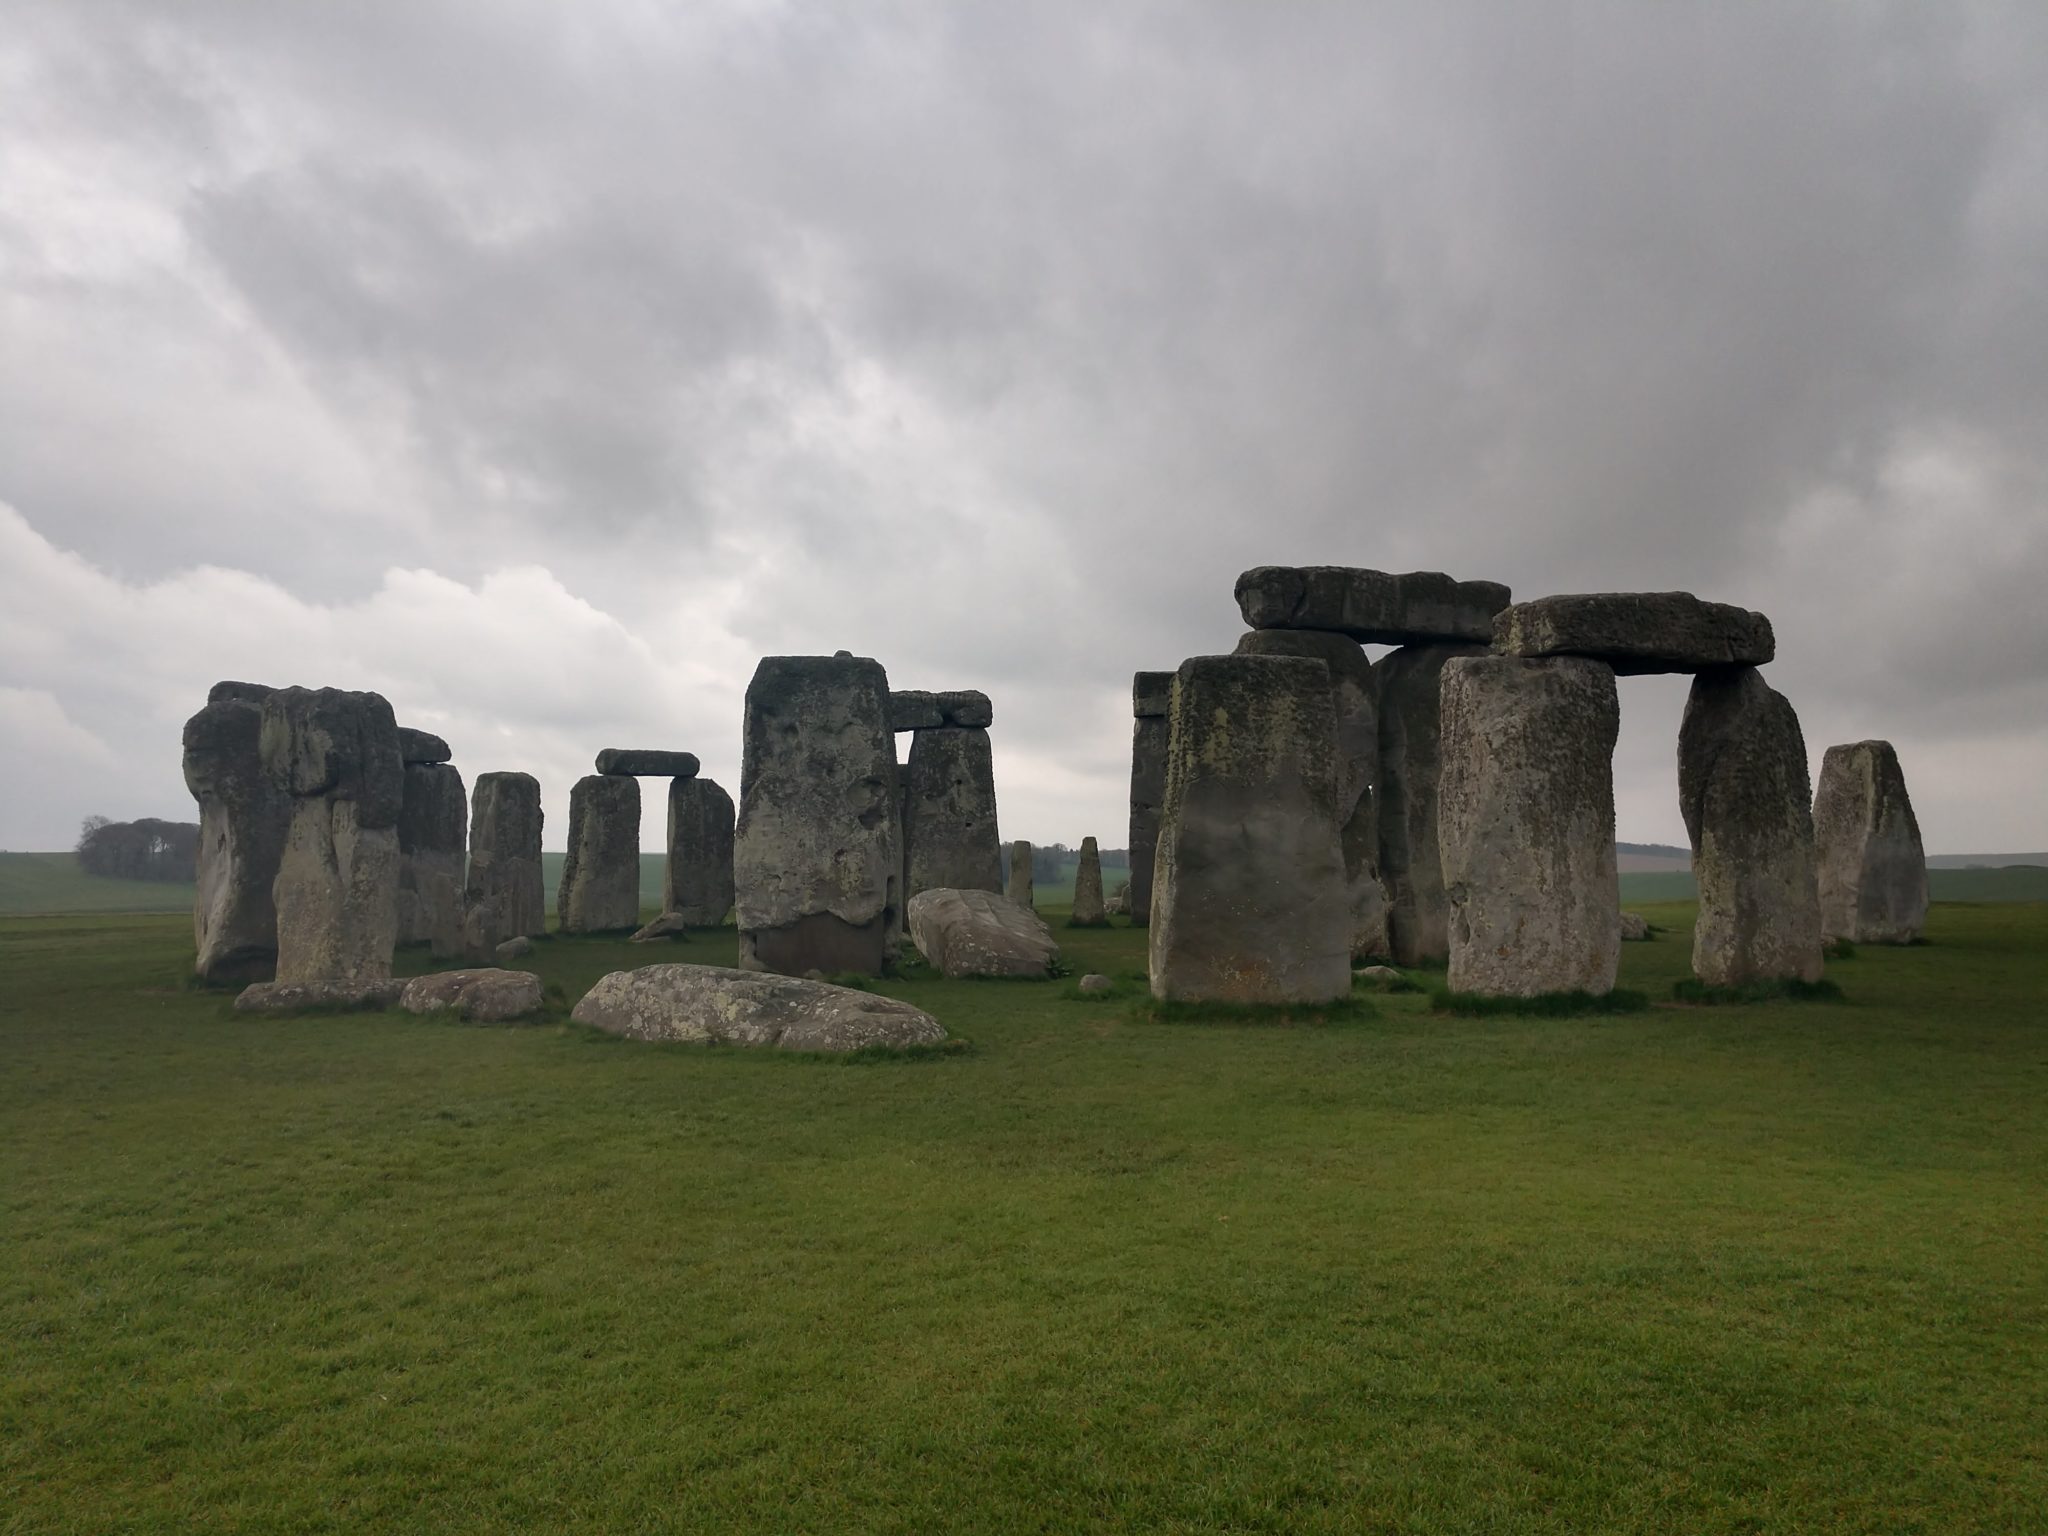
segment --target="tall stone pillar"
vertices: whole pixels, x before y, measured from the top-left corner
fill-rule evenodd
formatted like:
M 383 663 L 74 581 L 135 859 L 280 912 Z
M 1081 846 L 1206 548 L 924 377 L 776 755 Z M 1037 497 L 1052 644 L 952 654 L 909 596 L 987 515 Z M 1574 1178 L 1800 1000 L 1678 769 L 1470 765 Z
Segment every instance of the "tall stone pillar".
M 1129 874 L 1128 909 L 1133 926 L 1143 927 L 1149 924 L 1159 818 L 1165 795 L 1170 695 L 1173 672 L 1137 672 L 1132 683 L 1134 720 L 1128 839 Z
M 601 933 L 635 929 L 639 926 L 640 846 L 641 803 L 636 776 L 595 774 L 579 779 L 571 789 L 568 847 L 558 889 L 557 920 L 562 933 Z
M 664 911 L 677 914 L 689 927 L 716 927 L 722 925 L 734 905 L 734 843 L 735 809 L 730 795 L 714 780 L 692 777 L 671 780 L 668 804 L 668 851 L 664 887 Z
M 1909 944 L 1924 932 L 1929 898 L 1926 861 L 1920 833 L 1896 752 L 1889 742 L 1874 740 L 1828 747 L 1824 756 L 1814 808 L 1822 939 L 1874 944 Z
M 1009 849 L 1009 866 L 1006 893 L 1010 900 L 1026 908 L 1035 908 L 1035 885 L 1032 844 L 1025 840 L 1015 840 Z
M 1098 843 L 1095 837 L 1089 836 L 1083 839 L 1080 849 L 1069 926 L 1080 927 L 1108 927 Z
M 273 690 L 261 685 L 221 681 L 210 691 L 207 705 L 184 725 L 182 771 L 201 812 L 194 910 L 195 973 L 206 981 L 244 983 L 268 979 L 274 974 L 277 954 L 277 919 L 273 887 L 292 816 L 292 799 L 264 770 L 260 746 L 262 703 Z
M 541 842 L 544 819 L 539 786 L 533 776 L 515 771 L 480 774 L 473 789 L 465 915 L 466 946 L 474 959 L 489 960 L 498 944 L 515 937 L 541 937 L 546 931 Z
M 890 695 L 894 730 L 914 732 L 901 779 L 906 894 L 911 896 L 930 889 L 1002 890 L 1001 854 L 989 730 L 993 708 L 987 696 L 975 690 L 935 693 L 899 691 Z
M 1377 810 L 1380 873 L 1389 902 L 1389 952 L 1397 965 L 1427 965 L 1449 956 L 1449 906 L 1441 870 L 1438 833 L 1438 791 L 1441 766 L 1440 714 L 1442 669 L 1452 658 L 1487 655 L 1486 648 L 1473 643 L 1435 642 L 1400 646 L 1381 658 L 1373 667 L 1379 706 L 1379 796 Z

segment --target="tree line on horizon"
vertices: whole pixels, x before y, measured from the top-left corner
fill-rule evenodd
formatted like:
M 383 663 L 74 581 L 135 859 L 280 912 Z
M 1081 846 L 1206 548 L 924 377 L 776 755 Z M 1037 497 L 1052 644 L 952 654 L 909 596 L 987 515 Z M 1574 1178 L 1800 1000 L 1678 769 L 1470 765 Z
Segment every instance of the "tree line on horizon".
M 90 876 L 166 882 L 195 881 L 200 829 L 197 823 L 144 818 L 121 823 L 99 815 L 85 817 L 74 851 L 81 871 Z

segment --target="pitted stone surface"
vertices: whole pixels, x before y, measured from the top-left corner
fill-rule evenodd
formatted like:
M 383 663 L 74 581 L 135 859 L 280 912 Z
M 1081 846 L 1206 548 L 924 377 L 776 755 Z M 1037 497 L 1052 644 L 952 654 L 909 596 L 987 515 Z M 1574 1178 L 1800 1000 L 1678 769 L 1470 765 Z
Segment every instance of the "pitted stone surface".
M 1026 909 L 1035 909 L 1035 877 L 1032 845 L 1023 839 L 1011 843 L 1005 893 L 1009 900 Z
M 558 888 L 557 913 L 559 929 L 566 934 L 629 931 L 639 927 L 640 837 L 641 808 L 638 778 L 599 774 L 580 778 L 571 790 L 567 852 Z
M 291 1013 L 306 1010 L 344 1009 L 370 1011 L 396 1007 L 406 984 L 389 976 L 377 978 L 339 979 L 315 979 L 256 983 L 242 990 L 232 1006 L 237 1013 Z
M 400 726 L 398 730 L 400 754 L 403 764 L 444 764 L 452 761 L 452 750 L 444 738 L 423 730 Z
M 428 943 L 435 959 L 458 958 L 464 951 L 463 889 L 466 876 L 467 797 L 459 771 L 445 763 L 409 762 L 405 765 L 398 833 L 400 858 L 397 898 L 397 943 L 402 944 Z
M 597 774 L 605 776 L 658 777 L 684 779 L 693 778 L 700 771 L 700 762 L 696 755 L 688 752 L 657 749 L 632 749 L 606 748 L 597 753 L 594 766 Z
M 1380 875 L 1388 897 L 1389 956 L 1400 966 L 1428 965 L 1447 958 L 1449 951 L 1449 909 L 1441 869 L 1438 829 L 1438 792 L 1441 764 L 1440 719 L 1442 668 L 1453 658 L 1487 654 L 1474 645 L 1435 644 L 1402 647 L 1384 656 L 1372 667 L 1379 706 L 1380 749 L 1377 806 Z
M 1456 581 L 1441 572 L 1390 573 L 1350 567 L 1268 567 L 1249 569 L 1237 578 L 1235 593 L 1244 620 L 1253 630 L 1300 629 L 1334 632 L 1359 642 L 1399 645 L 1437 641 L 1485 642 L 1492 638 L 1494 615 L 1510 604 L 1510 589 L 1496 582 Z
M 668 847 L 664 885 L 664 914 L 676 914 L 689 927 L 715 927 L 723 925 L 734 904 L 734 849 L 735 809 L 730 795 L 715 780 L 699 777 L 672 781 L 668 801 Z
M 1136 719 L 1165 718 L 1169 714 L 1171 702 L 1171 689 L 1175 674 L 1169 671 L 1142 671 L 1134 674 L 1133 687 L 1133 714 Z
M 414 1015 L 447 1011 L 476 1022 L 503 1022 L 539 1011 L 544 996 L 540 977 L 531 972 L 492 968 L 475 968 L 422 975 L 406 982 L 398 1006 Z
M 1616 593 L 1554 596 L 1515 605 L 1500 614 L 1491 633 L 1494 651 L 1521 656 L 1580 655 L 1604 661 L 1620 675 L 1698 672 L 1714 666 L 1766 664 L 1774 658 L 1775 644 L 1771 622 L 1762 614 L 1728 604 L 1704 602 L 1688 592 Z
M 1073 926 L 1105 926 L 1107 922 L 1099 850 L 1096 838 L 1089 836 L 1084 838 L 1080 848 L 1070 919 Z
M 893 690 L 889 696 L 890 723 L 893 732 L 899 733 L 942 727 L 946 722 L 936 694 L 926 690 Z
M 273 888 L 293 812 L 292 800 L 264 770 L 260 748 L 261 702 L 272 691 L 257 684 L 219 683 L 209 694 L 210 703 L 186 722 L 183 735 L 183 772 L 201 813 L 194 907 L 195 973 L 212 982 L 264 979 L 274 974 L 277 950 L 277 919 Z
M 943 1042 L 947 1034 L 934 1018 L 906 1002 L 803 978 L 688 964 L 659 964 L 609 974 L 598 981 L 571 1012 L 574 1022 L 636 1040 L 730 1045 L 803 1051 L 848 1052 L 871 1046 L 899 1047 Z
M 931 889 L 980 889 L 1000 892 L 1002 863 L 990 743 L 986 730 L 961 727 L 920 728 L 912 739 L 908 761 L 902 773 L 904 839 L 907 853 L 906 889 L 911 895 Z
M 1196 657 L 1182 664 L 1174 685 L 1166 794 L 1154 873 L 1149 951 L 1152 992 L 1160 998 L 1270 1004 L 1326 1001 L 1349 994 L 1351 935 L 1337 799 L 1339 769 L 1329 669 L 1313 661 L 1279 656 Z
M 231 701 L 240 701 L 260 704 L 277 690 L 269 685 L 231 680 L 225 680 L 214 683 L 209 691 L 207 700 L 209 704 Z
M 493 772 L 480 775 L 472 791 L 470 843 L 464 901 L 466 949 L 473 958 L 486 958 L 509 939 L 544 935 L 546 926 L 541 844 L 544 819 L 538 782 L 530 775 L 517 772 Z
M 993 715 L 992 702 L 986 693 L 976 690 L 954 690 L 936 694 L 944 726 L 971 729 L 987 729 L 992 725 Z
M 1442 669 L 1442 771 L 1439 801 L 1439 848 L 1449 907 L 1449 985 L 1452 990 L 1501 997 L 1579 991 L 1603 995 L 1614 988 L 1620 937 L 1612 764 L 1620 717 L 1614 673 L 1602 663 L 1576 658 L 1534 660 L 1483 656 L 1451 659 Z
M 1889 742 L 1873 740 L 1829 747 L 1824 755 L 1814 808 L 1818 885 L 1823 940 L 1878 944 L 1907 944 L 1920 937 L 1924 929 L 1929 898 L 1925 852 L 1896 751 Z
M 925 959 L 948 978 L 997 976 L 1042 977 L 1059 952 L 1049 926 L 1036 914 L 1001 894 L 979 889 L 957 890 L 928 890 L 912 898 L 907 914 L 911 940 Z

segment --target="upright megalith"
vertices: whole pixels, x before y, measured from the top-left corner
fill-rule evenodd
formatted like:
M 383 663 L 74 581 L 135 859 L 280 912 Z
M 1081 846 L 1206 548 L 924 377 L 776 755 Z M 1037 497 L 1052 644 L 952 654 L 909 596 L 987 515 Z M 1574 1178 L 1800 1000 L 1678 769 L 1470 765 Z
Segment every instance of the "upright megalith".
M 458 770 L 446 761 L 409 761 L 404 764 L 398 832 L 400 858 L 397 898 L 397 940 L 400 945 L 429 944 L 436 959 L 460 958 L 465 950 L 463 902 L 468 806 L 464 783 Z
M 1035 882 L 1032 844 L 1024 839 L 1012 842 L 1009 851 L 1008 873 L 1005 893 L 1011 901 L 1023 907 L 1035 909 Z
M 1083 839 L 1080 849 L 1069 926 L 1080 927 L 1108 927 L 1098 843 L 1095 837 L 1088 836 Z
M 558 888 L 557 917 L 563 933 L 602 933 L 639 928 L 639 848 L 641 804 L 637 777 L 597 774 L 583 777 L 571 788 L 568 845 Z
M 672 780 L 668 802 L 668 848 L 664 884 L 663 913 L 674 914 L 688 927 L 716 927 L 722 925 L 734 905 L 734 847 L 735 809 L 731 797 L 715 780 L 693 777 Z
M 206 706 L 187 721 L 183 734 L 183 772 L 201 813 L 194 907 L 195 973 L 205 981 L 246 983 L 271 977 L 277 960 L 277 919 L 273 887 L 292 815 L 292 799 L 264 770 L 260 746 L 262 703 L 272 690 L 257 684 L 216 683 Z
M 376 693 L 286 687 L 263 702 L 260 738 L 264 769 L 293 802 L 292 815 L 274 886 L 278 926 L 277 983 L 388 979 L 397 932 L 398 824 L 403 799 L 403 768 L 391 705 Z
M 1336 728 L 1328 667 L 1292 657 L 1196 657 L 1182 664 L 1173 686 L 1166 788 L 1154 874 L 1149 948 L 1152 992 L 1160 999 L 1250 1003 L 1323 1002 L 1349 994 L 1351 926 L 1339 821 Z
M 468 876 L 464 895 L 466 948 L 473 959 L 493 959 L 499 945 L 514 939 L 543 936 L 546 929 L 541 843 L 544 819 L 539 786 L 533 776 L 515 771 L 480 774 L 472 791 Z
M 1379 727 L 1378 791 L 1376 809 L 1380 874 L 1388 900 L 1388 954 L 1399 965 L 1416 966 L 1444 960 L 1449 952 L 1449 908 L 1441 869 L 1438 830 L 1438 790 L 1441 767 L 1441 676 L 1444 665 L 1455 658 L 1487 654 L 1483 646 L 1455 643 L 1406 644 L 1373 663 Z
M 1126 907 L 1134 927 L 1149 924 L 1159 817 L 1164 802 L 1172 672 L 1137 672 L 1133 681 L 1133 709 L 1134 719 L 1128 836 L 1130 871 Z
M 808 971 L 879 973 L 899 923 L 902 871 L 900 814 L 886 672 L 877 661 L 843 654 L 832 656 L 766 657 L 760 663 L 746 695 L 741 794 L 734 857 L 741 967 L 800 975 Z
M 907 893 L 936 889 L 1001 891 L 1001 856 L 990 740 L 986 728 L 943 725 L 916 730 L 903 774 L 903 833 L 907 854 Z
M 1823 940 L 1876 944 L 1908 944 L 1919 938 L 1924 929 L 1929 897 L 1926 861 L 1920 833 L 1896 752 L 1889 742 L 1874 740 L 1828 747 L 1824 756 L 1814 806 L 1818 892 Z
M 1690 839 L 1699 898 L 1693 957 L 1694 974 L 1709 985 L 1737 985 L 1754 981 L 1819 979 L 1823 967 L 1810 788 L 1802 733 L 1792 706 L 1749 665 L 1702 670 L 1695 678 L 1682 720 L 1678 755 L 1681 808 Z
M 1612 989 L 1617 971 L 1620 933 L 1612 759 L 1620 723 L 1613 669 L 1598 661 L 1574 658 L 1543 660 L 1482 656 L 1450 659 L 1441 670 L 1442 769 L 1438 801 L 1438 836 L 1448 904 L 1449 985 L 1453 991 L 1512 997 L 1578 991 L 1604 995 Z

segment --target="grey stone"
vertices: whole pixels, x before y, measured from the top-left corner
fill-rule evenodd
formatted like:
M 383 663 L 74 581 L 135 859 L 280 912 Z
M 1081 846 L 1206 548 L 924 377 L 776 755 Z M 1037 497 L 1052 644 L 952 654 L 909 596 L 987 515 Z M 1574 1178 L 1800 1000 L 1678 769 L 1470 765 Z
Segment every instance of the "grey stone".
M 992 724 L 993 716 L 992 703 L 987 694 L 977 690 L 957 690 L 938 693 L 936 697 L 945 726 L 968 729 L 988 729 Z
M 663 940 L 684 941 L 690 925 L 682 915 L 673 911 L 666 911 L 641 927 L 631 935 L 629 942 L 645 943 Z
M 408 762 L 404 767 L 398 838 L 400 858 L 397 895 L 397 942 L 402 945 L 426 943 L 436 959 L 458 958 L 465 952 L 463 892 L 466 875 L 467 796 L 459 771 L 445 763 Z
M 1009 900 L 1026 909 L 1035 909 L 1035 882 L 1032 845 L 1026 840 L 1016 840 L 1010 847 L 1008 872 L 1005 893 Z
M 1818 886 L 1823 940 L 1876 944 L 1908 944 L 1923 934 L 1929 899 L 1926 861 L 1920 833 L 1895 749 L 1889 742 L 1874 740 L 1829 747 L 1824 755 L 1814 807 Z
M 1379 712 L 1380 745 L 1377 805 L 1379 872 L 1388 900 L 1388 956 L 1399 966 L 1429 965 L 1446 959 L 1449 952 L 1449 907 L 1442 876 L 1438 838 L 1438 791 L 1441 767 L 1440 715 L 1442 667 L 1454 658 L 1487 654 L 1473 645 L 1433 644 L 1396 648 L 1373 665 Z
M 445 764 L 452 760 L 452 751 L 448 743 L 440 736 L 418 729 L 400 726 L 398 732 L 401 761 L 405 764 Z
M 707 928 L 722 926 L 734 905 L 734 855 L 735 807 L 729 794 L 713 779 L 699 777 L 673 780 L 668 794 L 668 847 L 664 881 L 664 912 L 679 915 L 689 926 Z
M 476 1022 L 503 1022 L 539 1011 L 544 996 L 540 977 L 530 972 L 492 968 L 476 968 L 421 975 L 405 983 L 398 1006 L 414 1015 L 447 1011 Z
M 565 933 L 619 932 L 639 927 L 641 805 L 638 779 L 620 775 L 591 775 L 578 780 L 571 790 L 567 854 L 561 872 L 557 903 L 558 928 Z
M 1714 986 L 1783 979 L 1818 980 L 1823 968 L 1810 788 L 1803 738 L 1794 709 L 1751 666 L 1703 670 L 1693 682 L 1681 725 L 1678 760 L 1681 807 L 1691 844 L 1698 899 L 1692 966 L 1699 979 Z
M 1386 993 L 1405 989 L 1407 985 L 1406 979 L 1398 969 L 1382 964 L 1376 964 L 1360 968 L 1354 977 L 1375 992 Z
M 400 858 L 397 825 L 403 798 L 403 770 L 391 706 L 379 694 L 330 689 L 285 688 L 272 693 L 262 706 L 260 740 L 265 772 L 293 799 L 292 815 L 273 888 L 278 924 L 277 982 L 362 981 L 389 977 L 397 931 L 397 892 Z
M 1353 926 L 1352 951 L 1355 958 L 1388 954 L 1389 903 L 1379 872 L 1379 834 L 1375 783 L 1378 777 L 1379 740 L 1377 688 L 1370 663 L 1359 643 L 1334 632 L 1310 630 L 1255 630 L 1239 638 L 1237 655 L 1293 656 L 1320 661 L 1329 669 L 1336 725 L 1339 772 L 1337 793 Z
M 597 775 L 608 776 L 654 777 L 688 779 L 695 777 L 700 769 L 699 758 L 689 752 L 654 749 L 630 749 L 608 748 L 600 751 L 594 761 Z
M 239 701 L 260 704 L 277 690 L 269 685 L 230 680 L 215 682 L 209 690 L 207 700 L 209 704 L 232 701 Z
M 1258 1003 L 1321 1002 L 1349 994 L 1351 929 L 1337 802 L 1339 769 L 1329 669 L 1317 662 L 1281 656 L 1196 657 L 1182 664 L 1174 685 L 1166 794 L 1155 867 L 1150 934 L 1150 983 L 1157 998 Z
M 532 939 L 524 935 L 519 935 L 495 945 L 493 953 L 501 963 L 529 957 L 533 952 L 535 947 Z
M 1042 918 L 1001 894 L 979 889 L 948 890 L 928 890 L 913 897 L 908 909 L 909 934 L 919 953 L 946 977 L 1044 976 L 1059 951 L 1050 929 Z
M 1358 568 L 1317 566 L 1313 567 L 1259 567 L 1242 573 L 1236 581 L 1235 594 L 1245 622 L 1254 629 L 1302 629 L 1335 632 L 1359 642 L 1399 645 L 1440 641 L 1487 642 L 1493 635 L 1493 617 L 1510 603 L 1510 590 L 1501 584 L 1481 581 L 1459 582 L 1440 572 L 1389 573 Z
M 378 978 L 283 980 L 253 984 L 242 991 L 233 1002 L 233 1011 L 247 1013 L 286 1014 L 310 1010 L 384 1010 L 397 1006 L 406 983 L 386 976 Z
M 943 727 L 946 718 L 935 693 L 924 690 L 894 690 L 888 695 L 891 731 L 899 733 Z
M 277 952 L 277 919 L 273 888 L 292 817 L 292 800 L 264 769 L 260 748 L 261 698 L 233 691 L 256 685 L 217 683 L 207 705 L 186 723 L 183 734 L 183 772 L 201 813 L 194 906 L 195 973 L 203 979 L 218 982 L 259 980 L 274 975 Z
M 1106 903 L 1106 910 L 1113 915 L 1128 915 L 1130 910 L 1130 880 L 1126 879 L 1117 883 L 1111 892 Z
M 1636 913 L 1624 911 L 1619 914 L 1619 937 L 1622 942 L 1643 942 L 1651 939 L 1650 925 L 1644 917 Z
M 1101 995 L 1113 992 L 1115 984 L 1110 977 L 1097 973 L 1091 973 L 1081 977 L 1077 985 L 1078 991 L 1086 995 Z
M 1165 718 L 1170 714 L 1172 685 L 1175 675 L 1172 671 L 1141 671 L 1134 674 L 1132 694 L 1134 719 Z
M 730 1045 L 803 1051 L 848 1052 L 872 1046 L 900 1047 L 943 1042 L 946 1031 L 930 1016 L 906 1002 L 803 978 L 688 964 L 659 964 L 609 974 L 598 981 L 571 1012 L 574 1022 L 636 1040 Z
M 1092 835 L 1083 839 L 1080 850 L 1070 920 L 1072 927 L 1106 927 L 1108 919 L 1103 896 L 1103 885 L 1097 840 Z
M 912 895 L 931 889 L 1001 889 L 1001 859 L 991 749 L 987 731 L 977 728 L 945 727 L 919 729 L 912 739 L 908 761 L 902 775 L 903 833 L 907 856 L 906 890 Z
M 1575 655 L 1602 660 L 1623 676 L 1653 673 L 1689 673 L 1724 665 L 1762 665 L 1774 659 L 1775 645 L 1772 627 L 1765 615 L 1726 604 L 1705 602 L 1686 592 L 1564 595 L 1548 597 L 1510 607 L 1494 621 L 1492 647 L 1500 653 L 1528 657 Z
M 466 947 L 469 954 L 481 960 L 511 938 L 540 936 L 546 932 L 545 904 L 541 848 L 544 819 L 539 786 L 531 775 L 517 772 L 493 772 L 480 775 L 472 789 L 468 872 L 464 898 Z
M 835 657 L 764 657 L 747 691 L 741 792 L 734 855 L 741 967 L 797 975 L 809 970 L 879 974 L 901 919 L 902 856 L 899 794 L 885 670 L 871 658 Z
M 1620 722 L 1614 672 L 1600 662 L 1576 658 L 1540 659 L 1486 656 L 1452 659 L 1442 669 L 1442 768 L 1439 799 L 1440 854 L 1449 907 L 1449 987 L 1454 991 L 1496 996 L 1526 996 L 1577 991 L 1603 995 L 1613 989 L 1620 954 L 1612 760 Z
M 1128 833 L 1131 884 L 1126 908 L 1135 927 L 1149 924 L 1159 816 L 1164 803 L 1172 673 L 1142 672 L 1135 674 L 1133 687 L 1134 717 Z

